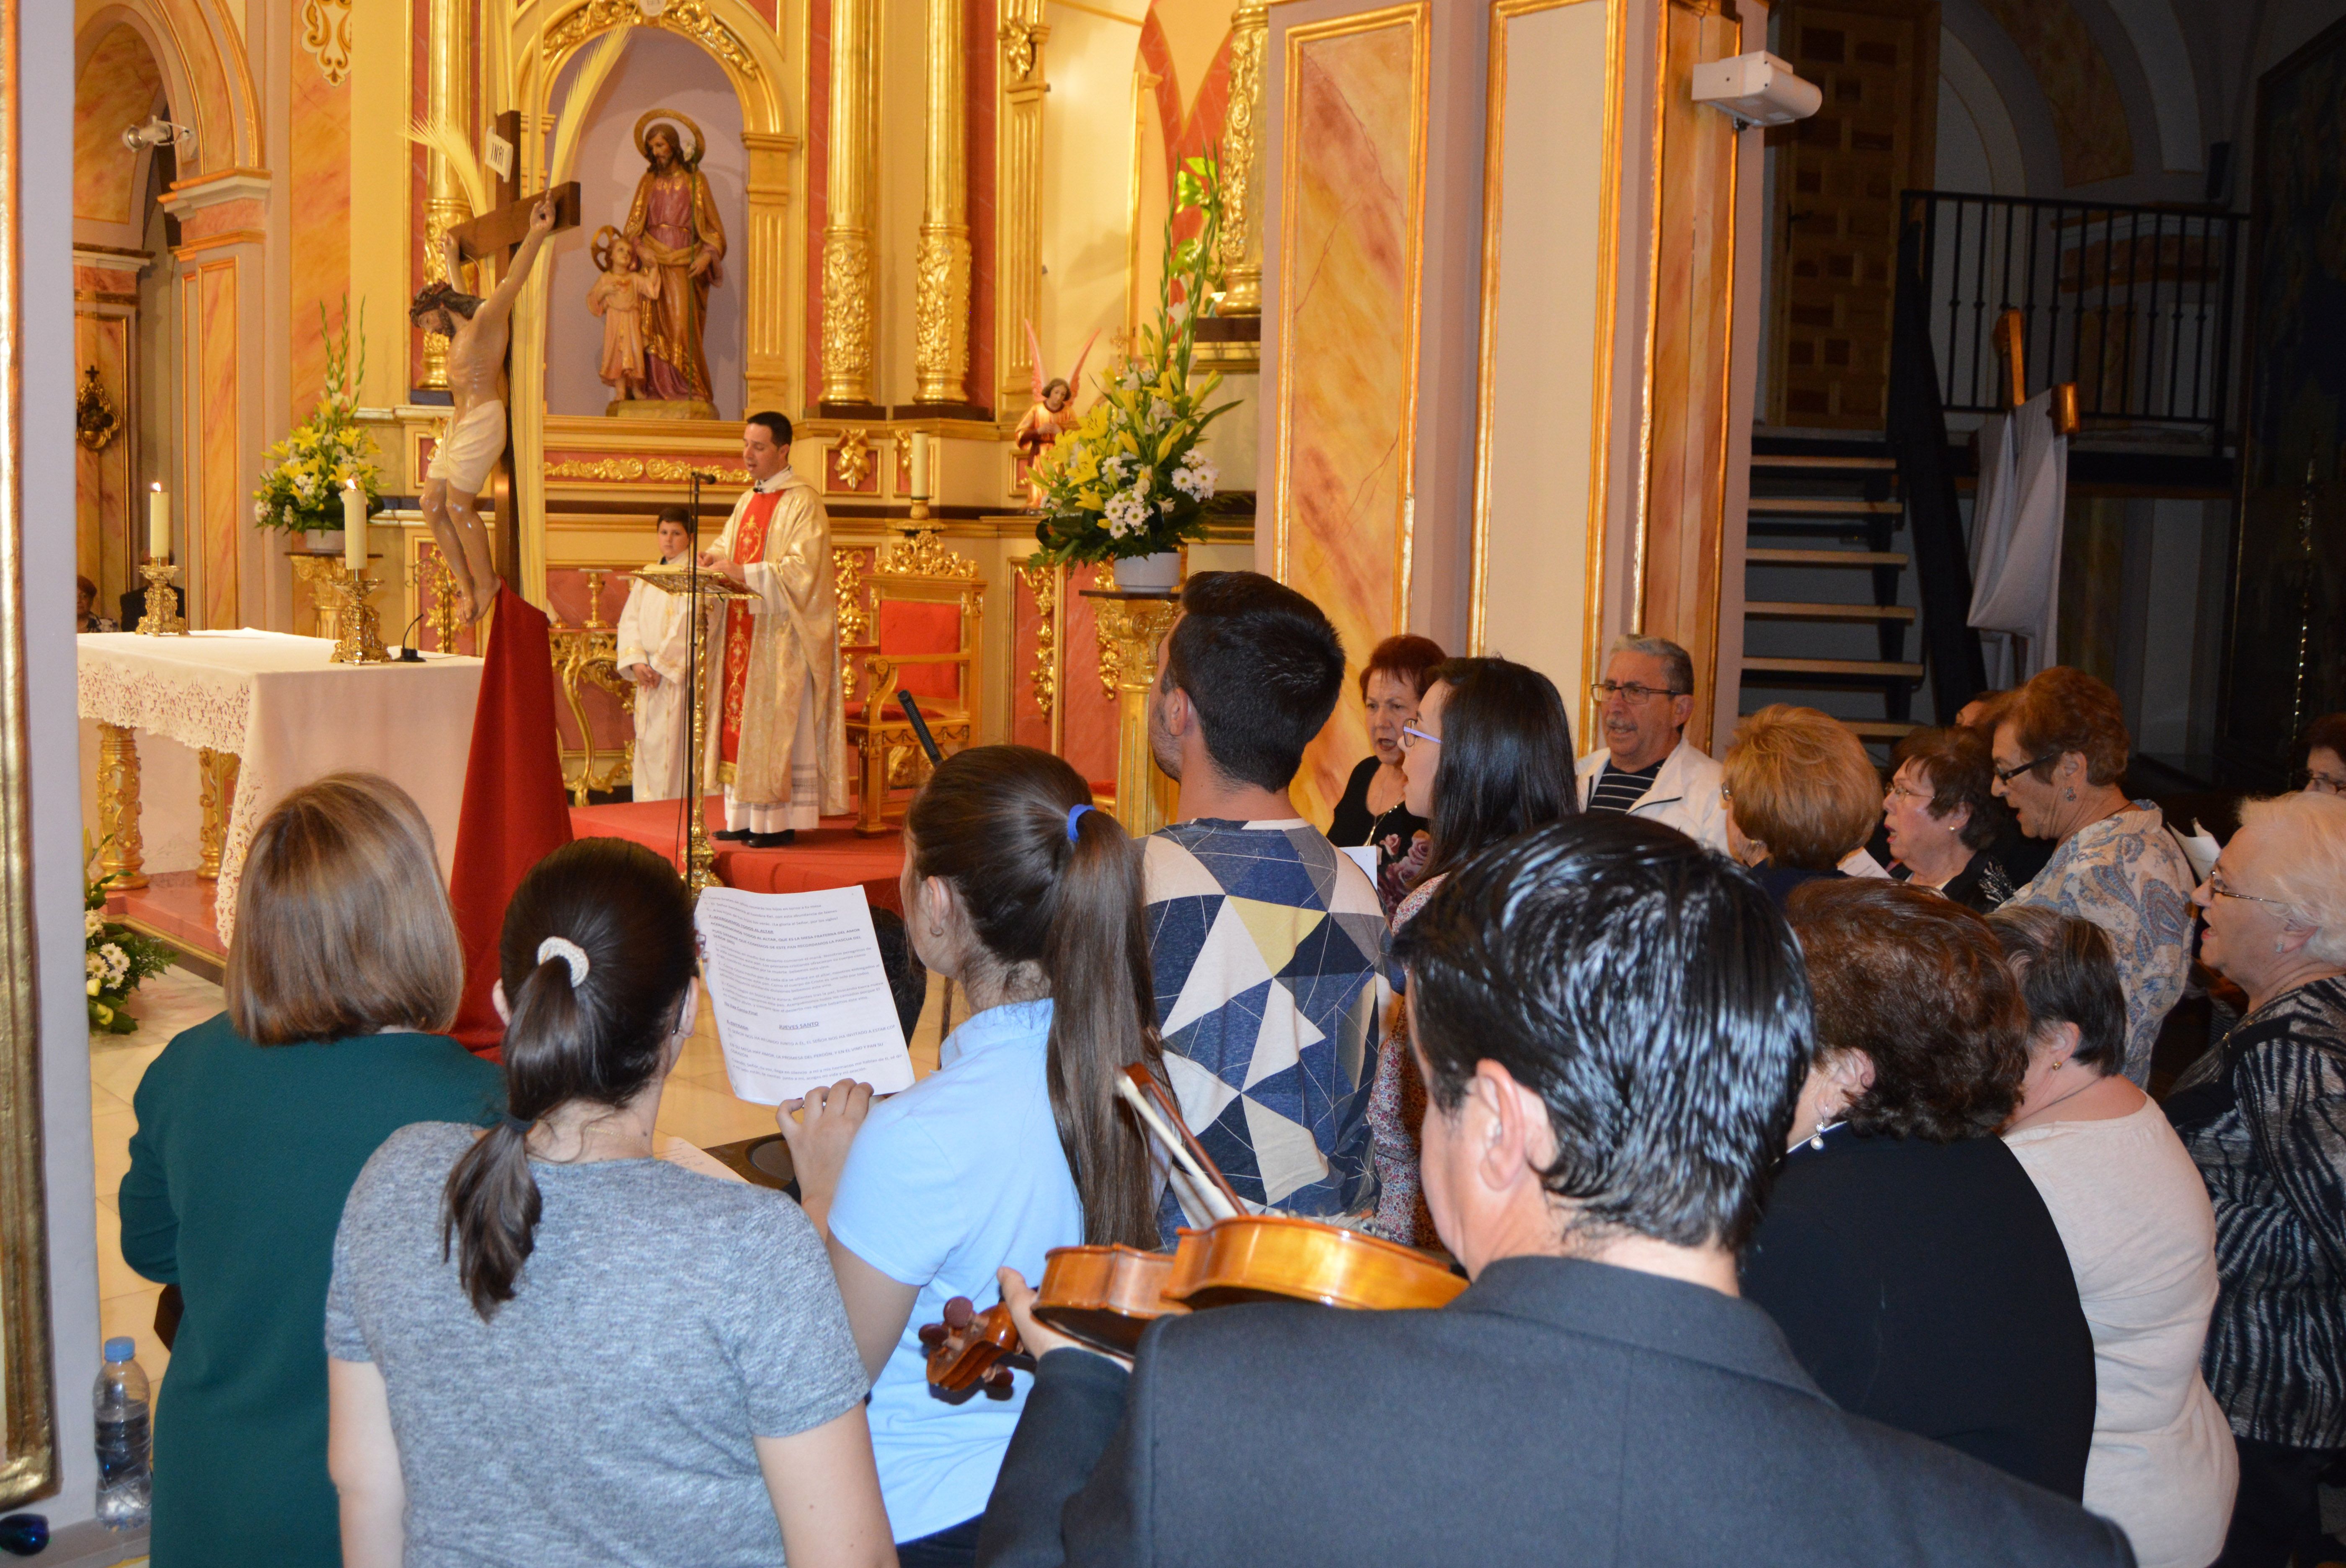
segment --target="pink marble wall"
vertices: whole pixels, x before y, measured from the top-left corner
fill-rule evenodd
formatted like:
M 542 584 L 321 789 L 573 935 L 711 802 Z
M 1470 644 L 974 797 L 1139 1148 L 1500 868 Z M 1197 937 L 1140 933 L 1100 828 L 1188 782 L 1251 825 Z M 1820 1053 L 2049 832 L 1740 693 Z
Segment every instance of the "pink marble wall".
M 138 191 L 132 187 L 141 166 L 140 158 L 121 144 L 122 127 L 144 120 L 153 109 L 161 87 L 160 71 L 140 36 L 129 25 L 117 25 L 104 35 L 87 60 L 76 86 L 74 125 L 74 217 L 121 225 L 133 222 Z
M 199 392 L 195 408 L 189 412 L 198 434 L 199 514 L 189 519 L 189 531 L 200 538 L 204 570 L 199 627 L 219 629 L 241 626 L 238 563 L 250 515 L 248 486 L 241 484 L 238 311 L 239 264 L 231 260 L 201 264 L 194 276 L 196 356 L 193 379 Z
M 1407 606 L 1402 575 L 1403 502 L 1411 488 L 1415 395 L 1414 317 L 1418 279 L 1423 120 L 1420 87 L 1429 16 L 1414 6 L 1383 25 L 1320 36 L 1300 26 L 1286 36 L 1282 252 L 1286 259 L 1280 299 L 1281 463 L 1277 498 L 1278 565 L 1283 579 L 1318 603 L 1335 623 L 1355 667 L 1376 642 L 1402 626 Z M 1324 821 L 1368 741 L 1359 705 L 1344 701 L 1307 755 L 1294 791 L 1304 816 Z
M 350 219 L 352 125 L 350 79 L 338 86 L 329 83 L 317 61 L 304 49 L 291 54 L 291 115 L 288 117 L 291 188 L 300 193 L 290 212 L 291 404 L 295 419 L 305 417 L 323 390 L 326 331 L 340 329 L 344 299 L 351 288 Z M 295 30 L 300 26 L 301 0 L 282 0 Z M 358 338 L 354 321 L 352 334 L 354 351 Z

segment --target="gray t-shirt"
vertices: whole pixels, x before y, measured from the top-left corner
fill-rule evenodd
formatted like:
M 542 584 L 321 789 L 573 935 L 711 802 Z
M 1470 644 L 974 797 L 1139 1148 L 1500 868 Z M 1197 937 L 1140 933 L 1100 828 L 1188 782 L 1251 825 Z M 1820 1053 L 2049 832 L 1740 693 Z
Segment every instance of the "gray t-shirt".
M 543 1212 L 515 1296 L 484 1324 L 462 1292 L 454 1258 L 443 1259 L 443 1194 L 451 1167 L 478 1135 L 474 1127 L 429 1122 L 400 1129 L 372 1157 L 349 1195 L 336 1241 L 324 1338 L 330 1358 L 376 1363 L 385 1380 L 405 1484 L 407 1568 L 672 1563 L 708 1568 L 780 1564 L 783 1544 L 751 1440 L 810 1431 L 855 1406 L 868 1387 L 822 1243 L 799 1207 L 777 1192 L 716 1180 L 652 1159 L 566 1165 L 533 1161 Z

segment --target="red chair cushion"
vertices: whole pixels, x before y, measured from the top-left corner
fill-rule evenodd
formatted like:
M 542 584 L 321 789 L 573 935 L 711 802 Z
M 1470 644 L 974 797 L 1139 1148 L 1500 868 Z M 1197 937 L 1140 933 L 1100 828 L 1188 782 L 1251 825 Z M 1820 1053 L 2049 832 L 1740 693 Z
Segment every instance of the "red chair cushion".
M 957 652 L 961 646 L 961 611 L 954 605 L 882 599 L 879 606 L 877 643 L 882 656 Z M 909 666 L 902 669 L 899 688 L 919 698 L 933 698 L 958 706 L 962 700 L 959 668 L 952 665 Z

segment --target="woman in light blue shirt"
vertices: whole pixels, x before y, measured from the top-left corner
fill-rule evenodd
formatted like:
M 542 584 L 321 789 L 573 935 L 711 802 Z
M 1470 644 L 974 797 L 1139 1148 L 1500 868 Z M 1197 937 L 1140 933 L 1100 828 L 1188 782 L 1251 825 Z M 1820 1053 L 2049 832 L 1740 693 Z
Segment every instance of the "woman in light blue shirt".
M 939 1070 L 905 1093 L 872 1105 L 869 1086 L 842 1082 L 783 1109 L 807 1214 L 824 1231 L 856 1344 L 873 1380 L 869 1415 L 884 1499 L 904 1568 L 974 1563 L 978 1523 L 1028 1390 L 1022 1377 L 1009 1398 L 948 1404 L 929 1395 L 918 1325 L 939 1320 L 955 1295 L 984 1305 L 998 1297 L 995 1270 L 1006 1265 L 1037 1279 L 1051 1247 L 1088 1243 L 1156 1247 L 1156 1173 L 1146 1135 L 1113 1090 L 1117 1074 L 1135 1062 L 1163 1076 L 1147 942 L 1139 848 L 1110 816 L 1091 807 L 1087 785 L 1066 762 L 1034 748 L 996 745 L 963 751 L 942 764 L 908 810 L 903 900 L 913 947 L 927 967 L 957 983 L 974 1013 L 942 1044 Z

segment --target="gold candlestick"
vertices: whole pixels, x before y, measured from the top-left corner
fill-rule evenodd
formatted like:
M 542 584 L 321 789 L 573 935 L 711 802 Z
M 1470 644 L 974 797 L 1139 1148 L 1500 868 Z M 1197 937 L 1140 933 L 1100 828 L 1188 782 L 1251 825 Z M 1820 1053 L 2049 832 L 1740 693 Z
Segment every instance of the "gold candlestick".
M 372 575 L 366 570 L 346 571 L 334 585 L 341 600 L 338 631 L 331 661 L 339 664 L 372 664 L 392 661 L 380 638 L 378 612 L 368 600 L 376 585 Z
M 178 611 L 175 589 L 181 569 L 168 561 L 149 561 L 139 568 L 148 584 L 145 595 L 146 611 L 135 629 L 138 634 L 151 636 L 185 636 L 189 627 Z

